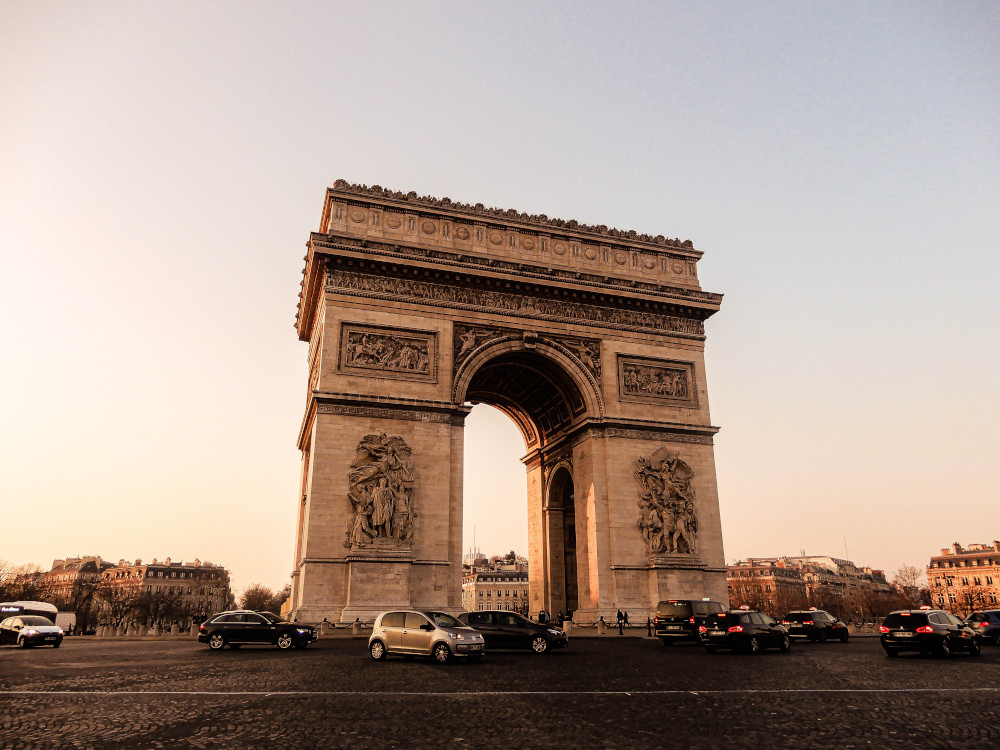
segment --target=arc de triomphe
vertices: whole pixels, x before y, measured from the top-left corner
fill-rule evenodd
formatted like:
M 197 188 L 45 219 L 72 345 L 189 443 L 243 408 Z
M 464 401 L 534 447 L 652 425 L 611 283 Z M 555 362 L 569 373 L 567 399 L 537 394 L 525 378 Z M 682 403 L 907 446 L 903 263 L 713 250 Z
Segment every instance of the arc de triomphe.
M 722 295 L 701 291 L 696 266 L 701 253 L 681 241 L 476 206 L 338 182 L 327 191 L 319 232 L 310 234 L 296 324 L 299 338 L 309 343 L 306 407 L 299 437 L 302 466 L 291 605 L 298 620 L 367 621 L 386 608 L 411 607 L 461 612 L 464 418 L 476 402 L 493 405 L 513 419 L 525 439 L 528 507 L 513 502 L 509 512 L 528 514 L 530 610 L 572 611 L 579 623 L 622 609 L 642 618 L 663 598 L 709 596 L 726 602 L 727 592 L 709 409 L 704 362 L 704 320 L 719 309 Z

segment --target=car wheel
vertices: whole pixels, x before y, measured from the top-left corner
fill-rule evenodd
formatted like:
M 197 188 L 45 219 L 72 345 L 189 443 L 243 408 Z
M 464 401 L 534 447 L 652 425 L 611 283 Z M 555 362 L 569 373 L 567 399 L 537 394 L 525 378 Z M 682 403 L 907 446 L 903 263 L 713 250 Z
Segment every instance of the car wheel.
M 781 643 L 780 647 L 780 651 L 784 653 L 789 653 L 791 646 L 791 640 L 789 636 L 785 635 Z
M 25 638 L 21 637 L 20 637 L 17 642 L 17 646 L 20 648 L 27 648 L 30 646 L 29 645 Z
M 277 641 L 277 645 L 279 649 L 286 650 L 292 647 L 294 642 L 292 636 L 288 633 L 283 633 L 278 636 Z
M 451 658 L 451 651 L 447 644 L 440 642 L 433 647 L 432 654 L 435 660 L 439 663 L 443 664 L 448 662 Z
M 712 646 L 706 645 L 704 647 L 706 654 L 715 654 L 717 649 L 717 647 L 716 646 Z
M 540 654 L 545 653 L 548 649 L 548 643 L 546 637 L 539 635 L 537 635 L 532 638 L 531 644 L 531 648 L 535 653 Z
M 898 657 L 899 651 L 896 649 L 885 648 L 884 650 L 887 656 L 893 658 Z
M 826 643 L 828 639 L 828 635 L 825 630 L 821 630 L 818 635 L 818 641 L 821 643 Z
M 384 643 L 380 640 L 376 639 L 369 644 L 369 652 L 372 659 L 376 661 L 380 661 L 385 659 L 387 655 L 387 651 Z
M 942 638 L 942 639 L 938 649 L 939 654 L 943 657 L 948 658 L 951 654 L 951 646 L 948 641 L 947 637 Z
M 750 638 L 749 643 L 748 641 L 747 651 L 752 654 L 757 654 L 760 650 L 760 645 L 758 640 L 755 636 Z
M 221 650 L 226 644 L 226 638 L 220 633 L 214 633 L 209 636 L 208 643 L 210 649 L 215 650 Z
M 970 647 L 969 652 L 971 656 L 976 657 L 981 656 L 981 647 L 979 642 L 974 639 Z
M 843 643 L 848 642 L 849 638 L 849 633 L 846 627 L 841 630 L 839 636 L 839 640 Z

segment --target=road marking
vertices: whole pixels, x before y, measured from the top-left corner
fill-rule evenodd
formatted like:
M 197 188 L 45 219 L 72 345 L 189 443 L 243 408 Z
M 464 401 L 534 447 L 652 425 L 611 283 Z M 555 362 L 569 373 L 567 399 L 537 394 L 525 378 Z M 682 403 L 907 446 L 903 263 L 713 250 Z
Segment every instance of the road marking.
M 373 691 L 247 691 L 119 690 L 0 690 L 0 695 L 7 696 L 261 696 L 265 697 L 318 696 L 340 697 L 349 696 L 411 697 L 418 696 L 467 698 L 471 697 L 536 696 L 637 696 L 692 695 L 696 696 L 774 694 L 890 694 L 995 693 L 1000 692 L 1000 687 L 960 687 L 956 688 L 879 688 L 741 689 L 711 690 L 684 689 L 670 690 L 646 690 L 542 691 L 480 691 L 458 692 Z

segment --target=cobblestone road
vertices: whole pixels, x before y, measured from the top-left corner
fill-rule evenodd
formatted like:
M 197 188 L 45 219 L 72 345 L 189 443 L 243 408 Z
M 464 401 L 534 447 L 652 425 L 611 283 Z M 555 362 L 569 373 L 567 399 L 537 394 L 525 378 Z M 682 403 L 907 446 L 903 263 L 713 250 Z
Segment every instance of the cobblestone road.
M 67 639 L 59 650 L 0 648 L 0 748 L 232 748 L 280 746 L 284 748 L 420 748 L 434 745 L 455 748 L 810 748 L 974 748 L 979 740 L 1000 738 L 1000 648 L 984 648 L 983 657 L 924 658 L 915 656 L 885 659 L 875 638 L 857 638 L 846 644 L 795 644 L 791 653 L 705 655 L 698 646 L 665 647 L 654 639 L 608 637 L 572 639 L 570 649 L 539 656 L 525 652 L 493 652 L 478 664 L 437 665 L 428 661 L 393 659 L 378 664 L 368 659 L 365 639 L 326 639 L 301 652 L 259 647 L 217 653 L 189 640 L 131 641 Z

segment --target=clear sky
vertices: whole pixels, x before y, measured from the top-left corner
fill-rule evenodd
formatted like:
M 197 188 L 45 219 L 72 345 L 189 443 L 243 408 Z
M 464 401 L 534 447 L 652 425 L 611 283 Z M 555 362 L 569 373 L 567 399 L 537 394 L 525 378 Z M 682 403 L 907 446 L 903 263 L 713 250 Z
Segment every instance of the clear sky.
M 299 463 L 295 442 L 304 406 L 307 352 L 293 328 L 305 241 L 318 226 L 325 188 L 338 179 L 692 240 L 705 254 L 698 271 L 705 290 L 726 294 L 721 312 L 708 321 L 707 366 L 727 559 L 785 554 L 832 554 L 891 571 L 906 563 L 922 567 L 944 545 L 1000 539 L 1000 330 L 1000 6 L 993 2 L 552 2 L 450 3 L 408 2 L 0 2 L 0 559 L 47 566 L 58 557 L 207 559 L 230 567 L 237 589 L 256 581 L 279 588 L 291 572 Z M 527 548 L 522 442 L 510 421 L 477 406 L 467 428 L 466 541 L 489 554 Z

